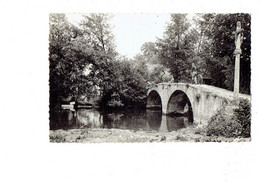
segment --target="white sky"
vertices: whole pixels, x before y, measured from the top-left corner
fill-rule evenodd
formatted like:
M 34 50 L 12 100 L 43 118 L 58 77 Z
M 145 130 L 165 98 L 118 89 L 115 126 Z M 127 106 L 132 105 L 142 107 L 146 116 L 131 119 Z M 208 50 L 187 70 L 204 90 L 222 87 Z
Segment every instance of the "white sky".
M 83 0 L 77 1 L 65 0 L 61 2 L 57 0 L 36 1 L 32 0 L 0 0 L 0 21 L 2 26 L 0 30 L 1 40 L 0 46 L 1 54 L 1 83 L 9 89 L 1 89 L 2 98 L 1 103 L 2 121 L 1 125 L 2 147 L 0 160 L 3 171 L 0 177 L 0 181 L 24 181 L 33 182 L 41 176 L 42 181 L 54 182 L 59 181 L 68 182 L 72 179 L 77 182 L 86 179 L 92 180 L 121 182 L 122 180 L 129 181 L 171 181 L 175 180 L 180 181 L 207 182 L 231 181 L 242 182 L 248 181 L 253 182 L 259 182 L 260 144 L 260 120 L 260 101 L 259 70 L 260 64 L 258 51 L 260 47 L 260 21 L 259 0 L 238 0 L 234 1 L 220 0 L 216 1 L 200 0 L 190 0 L 180 1 L 166 0 L 162 1 L 154 0 Z M 142 144 L 144 143 L 110 143 L 97 145 L 85 144 L 52 144 L 48 142 L 49 128 L 49 67 L 48 36 L 49 30 L 47 15 L 51 12 L 131 12 L 195 12 L 221 13 L 235 13 L 239 12 L 252 13 L 252 76 L 252 142 L 247 142 L 219 143 L 215 142 L 195 143 L 190 142 L 162 143 Z M 23 103 L 23 107 L 15 110 L 9 109 L 14 105 L 10 100 L 17 92 L 18 87 L 20 97 L 16 97 L 16 103 Z M 104 155 L 104 150 L 109 157 L 99 157 Z M 133 175 L 129 176 L 129 170 Z M 7 135 L 9 139 L 4 139 Z
M 116 48 L 119 54 L 127 56 L 128 58 L 132 58 L 140 52 L 141 47 L 145 42 L 154 41 L 156 40 L 156 37 L 162 37 L 164 30 L 165 32 L 166 22 L 170 21 L 170 14 L 144 14 L 140 13 L 138 14 L 113 14 L 113 18 L 111 19 L 111 23 L 113 27 L 113 33 L 115 36 L 115 40 Z M 77 23 L 80 19 L 80 14 L 67 14 L 70 21 Z
M 162 37 L 163 33 L 165 30 L 166 22 L 170 21 L 170 14 L 115 14 L 111 22 L 114 26 L 113 32 L 115 36 L 115 41 L 117 46 L 117 50 L 121 55 L 125 55 L 130 58 L 131 58 L 140 52 L 140 48 L 145 42 L 154 41 L 156 40 L 156 37 Z

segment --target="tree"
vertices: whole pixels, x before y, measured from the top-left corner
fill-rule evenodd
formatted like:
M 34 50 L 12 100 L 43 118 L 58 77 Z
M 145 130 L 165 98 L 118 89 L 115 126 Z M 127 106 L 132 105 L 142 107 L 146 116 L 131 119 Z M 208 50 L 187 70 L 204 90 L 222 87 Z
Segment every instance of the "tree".
M 246 93 L 250 93 L 250 85 L 251 73 L 250 68 L 251 58 L 250 60 L 251 54 L 251 27 L 250 29 L 251 22 L 251 18 L 249 14 L 236 14 L 224 15 L 220 14 L 216 16 L 214 30 L 215 30 L 214 41 L 216 42 L 215 51 L 215 55 L 216 53 L 219 57 L 223 57 L 228 56 L 230 61 L 228 63 L 234 68 L 234 61 L 235 59 L 233 53 L 235 49 L 235 45 L 234 41 L 235 39 L 234 34 L 231 33 L 235 30 L 237 21 L 240 21 L 244 30 L 243 32 L 244 38 L 241 48 L 242 52 L 240 64 L 241 64 L 240 71 L 240 88 L 241 92 Z M 232 69 L 233 73 L 235 69 Z M 233 83 L 231 88 L 233 89 Z M 231 78 L 228 79 L 231 80 Z M 233 76 L 232 79 L 233 81 Z
M 106 21 L 107 21 L 106 15 L 100 14 L 93 14 L 88 16 L 84 16 L 86 20 L 83 23 L 82 27 L 78 27 L 68 22 L 65 14 L 50 14 L 50 44 L 49 48 L 50 56 L 49 54 L 50 70 L 50 101 L 51 105 L 61 102 L 61 98 L 74 97 L 75 100 L 79 99 L 82 95 L 90 94 L 96 90 L 94 89 L 100 87 L 106 90 L 109 86 L 114 72 L 110 70 L 111 60 L 114 59 L 115 53 L 113 45 L 112 33 Z M 86 74 L 86 69 L 90 69 L 90 73 Z
M 111 88 L 107 90 L 103 97 L 101 101 L 101 106 L 106 107 L 107 102 L 111 99 L 111 95 L 115 93 L 120 96 L 125 106 L 142 105 L 144 105 L 146 100 L 147 82 L 147 77 L 148 73 L 146 65 L 139 62 L 135 60 L 129 59 L 123 56 L 119 57 L 118 57 L 113 61 L 113 65 L 112 69 L 115 75 L 114 79 L 111 81 L 113 84 Z
M 142 58 L 146 63 L 151 64 L 156 64 L 160 63 L 158 57 L 158 48 L 157 48 L 155 43 L 153 42 L 145 42 L 141 47 L 141 55 L 138 56 L 143 56 Z
M 87 15 L 83 15 L 84 18 L 81 23 L 81 26 L 83 30 L 84 34 L 84 38 L 88 41 L 90 46 L 92 49 L 93 54 L 95 58 L 95 61 L 93 69 L 99 73 L 95 76 L 99 77 L 100 83 L 99 82 L 99 87 L 101 87 L 104 92 L 108 89 L 111 89 L 112 86 L 111 86 L 113 78 L 115 78 L 115 74 L 114 74 L 112 69 L 113 65 L 113 61 L 115 57 L 117 54 L 115 50 L 114 37 L 112 33 L 111 26 L 109 23 L 110 18 L 109 15 L 105 14 L 91 14 Z
M 169 68 L 173 76 L 176 81 L 186 81 L 190 80 L 190 76 L 188 72 L 186 71 L 188 70 L 190 66 L 187 61 L 187 59 L 191 56 L 192 52 L 189 46 L 189 29 L 190 25 L 186 14 L 172 14 L 171 17 L 171 21 L 168 25 L 164 34 L 164 35 L 163 39 L 159 39 L 156 43 L 158 47 L 159 55 L 159 59 L 161 60 L 162 64 Z
M 95 50 L 102 52 L 111 56 L 115 56 L 116 55 L 114 41 L 114 37 L 112 33 L 111 26 L 109 23 L 109 21 L 111 17 L 107 14 L 91 14 L 87 15 L 83 15 L 83 19 L 81 23 L 81 26 L 83 30 L 84 34 L 84 36 L 89 42 Z
M 214 85 L 224 88 L 228 89 L 233 90 L 234 61 L 234 57 L 233 53 L 235 48 L 235 44 L 234 42 L 235 38 L 232 32 L 235 31 L 237 21 L 240 21 L 242 24 L 244 39 L 242 45 L 241 65 L 240 76 L 240 89 L 242 93 L 250 93 L 250 85 L 251 73 L 250 69 L 251 61 L 251 27 L 250 29 L 251 21 L 251 16 L 248 14 L 203 14 L 205 15 L 200 15 L 201 19 L 199 22 L 200 26 L 199 26 L 202 31 L 205 38 L 203 42 L 207 47 L 202 48 L 203 53 L 202 56 L 209 61 L 206 62 L 209 66 L 209 69 Z M 216 71 L 220 73 L 219 78 L 215 76 Z M 214 58 L 218 60 L 217 62 L 211 59 Z M 207 43 L 211 41 L 211 45 Z
M 49 19 L 50 24 L 49 49 L 50 76 L 50 105 L 52 106 L 56 104 L 61 98 L 61 97 L 65 97 L 69 96 L 70 89 L 68 85 L 64 84 L 63 84 L 67 77 L 68 72 L 70 72 L 69 66 L 70 64 L 69 60 L 65 58 L 65 53 L 64 49 L 69 46 L 71 38 L 72 40 L 73 34 L 71 30 L 71 27 L 65 15 L 63 14 L 50 14 Z

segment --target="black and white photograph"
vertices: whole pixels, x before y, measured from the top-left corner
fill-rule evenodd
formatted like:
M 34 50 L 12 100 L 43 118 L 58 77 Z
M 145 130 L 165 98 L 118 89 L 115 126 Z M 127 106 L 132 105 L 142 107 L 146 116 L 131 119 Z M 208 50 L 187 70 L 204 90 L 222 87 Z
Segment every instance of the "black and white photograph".
M 137 14 L 108 14 L 102 13 L 80 14 L 52 13 L 49 17 L 50 32 L 49 37 L 50 89 L 50 142 L 175 142 L 249 142 L 251 138 L 251 96 L 250 92 L 251 80 L 251 15 L 244 13 L 228 13 L 224 14 L 210 13 L 203 13 Z
M 259 182 L 260 124 L 260 95 L 259 76 L 260 20 L 260 0 L 181 0 L 74 0 L 0 0 L 0 38 L 1 110 L 0 181 L 7 182 L 22 181 L 35 182 L 69 182 L 73 181 L 138 182 L 169 181 L 198 182 Z

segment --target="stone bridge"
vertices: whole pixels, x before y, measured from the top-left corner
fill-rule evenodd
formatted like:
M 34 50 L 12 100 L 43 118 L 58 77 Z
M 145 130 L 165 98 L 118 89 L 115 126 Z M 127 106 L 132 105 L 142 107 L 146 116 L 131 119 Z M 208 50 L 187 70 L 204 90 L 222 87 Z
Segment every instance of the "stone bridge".
M 200 124 L 206 124 L 210 117 L 214 115 L 222 106 L 229 105 L 233 105 L 233 92 L 213 86 L 200 84 L 174 83 L 161 83 L 154 85 L 148 90 L 147 97 L 147 108 L 160 108 L 163 114 L 169 114 L 173 113 L 184 114 L 188 114 L 193 117 L 193 122 Z M 251 99 L 249 95 L 240 94 L 239 97 L 247 99 Z

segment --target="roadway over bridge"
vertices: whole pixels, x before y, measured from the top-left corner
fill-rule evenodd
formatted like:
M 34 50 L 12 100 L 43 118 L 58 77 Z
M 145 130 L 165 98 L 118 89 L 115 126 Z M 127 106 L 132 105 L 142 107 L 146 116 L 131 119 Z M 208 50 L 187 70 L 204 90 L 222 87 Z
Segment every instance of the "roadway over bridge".
M 151 86 L 147 93 L 147 108 L 155 108 L 153 107 L 161 108 L 163 114 L 178 113 L 184 114 L 187 113 L 191 114 L 193 117 L 193 123 L 206 124 L 209 119 L 221 108 L 226 105 L 233 105 L 233 92 L 220 88 L 209 85 L 198 84 L 176 83 L 160 83 Z M 238 97 L 246 99 L 251 100 L 250 95 L 240 94 Z

